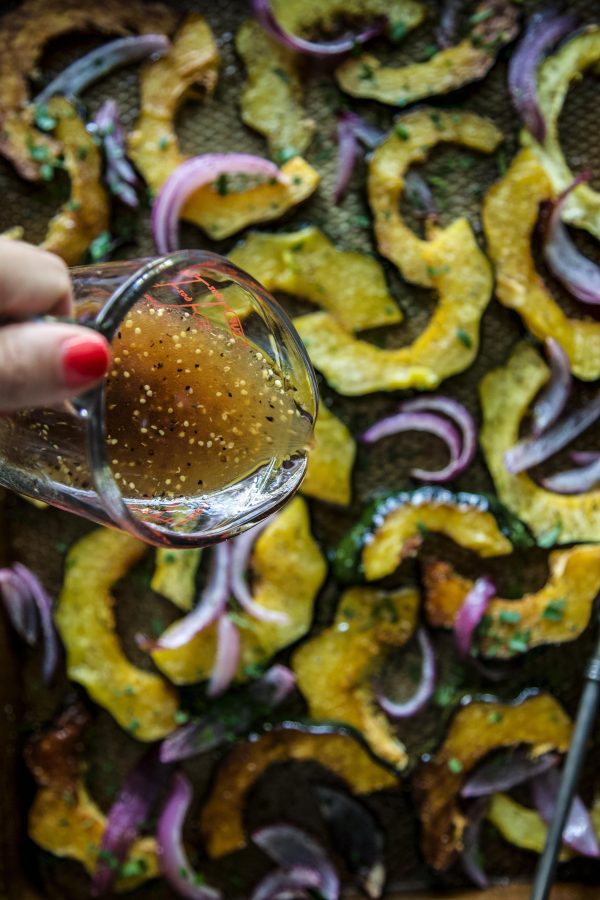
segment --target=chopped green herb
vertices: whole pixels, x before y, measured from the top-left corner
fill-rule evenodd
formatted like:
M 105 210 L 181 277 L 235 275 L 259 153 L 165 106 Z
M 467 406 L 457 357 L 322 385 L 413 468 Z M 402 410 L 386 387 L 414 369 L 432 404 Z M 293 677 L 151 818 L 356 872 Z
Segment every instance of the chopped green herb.
M 165 628 L 165 624 L 163 620 L 158 616 L 152 616 L 149 623 L 151 635 L 158 638 L 161 635 Z
M 542 619 L 559 622 L 563 620 L 566 603 L 566 598 L 556 598 L 549 601 L 542 614 Z
M 163 136 L 159 139 L 158 144 L 159 150 L 164 151 L 168 147 L 170 142 L 168 137 L 167 136 Z
M 49 154 L 49 150 L 47 146 L 42 145 L 38 145 L 32 144 L 29 148 L 29 154 L 32 159 L 36 161 L 43 161 L 47 159 Z
M 454 697 L 455 690 L 453 686 L 449 685 L 444 685 L 442 684 L 437 687 L 433 695 L 433 702 L 440 707 L 446 707 L 451 704 Z
M 394 43 L 398 43 L 402 41 L 406 35 L 407 31 L 407 27 L 403 21 L 399 20 L 390 24 L 388 31 L 389 39 Z
M 426 537 L 429 533 L 429 529 L 425 523 L 419 520 L 418 520 L 416 524 L 419 532 L 422 537 Z
M 261 664 L 257 663 L 252 663 L 245 666 L 243 670 L 243 674 L 250 679 L 254 679 L 259 677 L 263 674 L 264 668 Z
M 454 774 L 460 774 L 463 770 L 463 766 L 460 760 L 452 756 L 448 761 L 448 769 Z
M 395 132 L 398 137 L 405 141 L 408 141 L 410 137 L 410 131 L 402 122 L 398 122 L 395 126 Z
M 139 729 L 140 725 L 141 724 L 139 720 L 134 718 L 134 719 L 130 720 L 130 721 L 127 726 L 128 730 L 132 733 L 134 733 Z
M 124 862 L 120 867 L 119 873 L 121 877 L 126 878 L 139 876 L 143 874 L 147 871 L 147 864 L 145 860 L 140 858 L 135 858 Z
M 529 648 L 529 644 L 531 636 L 531 630 L 527 630 L 522 632 L 518 632 L 508 641 L 508 648 L 515 653 L 525 653 Z
M 106 849 L 100 849 L 98 853 L 98 860 L 107 864 L 109 868 L 115 871 L 119 869 L 120 865 L 119 861 L 115 854 L 111 851 Z
M 487 718 L 487 722 L 490 724 L 497 724 L 503 720 L 503 714 L 499 711 L 495 710 L 490 712 Z
M 34 114 L 36 126 L 43 131 L 52 131 L 55 127 L 57 123 L 56 118 L 50 115 L 46 104 L 40 104 L 35 106 L 35 114 Z
M 112 239 L 110 234 L 108 231 L 104 231 L 93 240 L 89 248 L 89 254 L 93 262 L 102 259 L 108 255 L 112 246 Z
M 359 71 L 358 76 L 360 80 L 369 80 L 373 78 L 373 68 L 369 65 L 365 63 L 361 63 Z
M 135 688 L 131 686 L 126 686 L 123 690 L 123 694 L 127 696 L 134 696 L 136 692 Z
M 66 203 L 66 207 L 69 211 L 73 211 L 73 212 L 77 211 L 81 209 L 81 202 L 75 199 L 71 199 Z
M 290 79 L 289 75 L 282 67 L 277 66 L 272 68 L 273 73 L 283 81 L 289 83 Z
M 502 610 L 499 615 L 499 621 L 504 624 L 516 624 L 520 622 L 522 617 L 520 612 L 513 610 Z
M 163 557 L 163 561 L 167 564 L 171 564 L 177 561 L 177 555 L 173 552 L 166 552 Z
M 226 196 L 229 192 L 228 177 L 224 172 L 217 177 L 215 184 L 217 192 L 220 196 Z
M 499 173 L 502 177 L 506 174 L 508 167 L 506 156 L 506 153 L 504 149 L 500 149 L 496 155 L 496 160 Z
M 477 632 L 482 635 L 488 634 L 493 623 L 493 618 L 486 612 L 482 617 L 477 628 Z
M 369 217 L 365 215 L 360 214 L 352 217 L 351 222 L 355 225 L 362 228 L 369 228 L 371 224 Z
M 562 531 L 562 522 L 559 521 L 551 528 L 544 532 L 538 537 L 537 542 L 538 546 L 547 549 L 552 548 L 557 542 Z
M 77 153 L 79 161 L 80 160 L 85 160 L 88 154 L 88 147 L 82 145 L 78 149 Z
M 174 718 L 176 724 L 181 725 L 185 724 L 189 721 L 190 715 L 185 711 L 180 709 L 175 711 Z
M 447 273 L 450 271 L 450 267 L 445 264 L 439 267 L 427 266 L 427 272 L 430 277 L 434 278 Z
M 461 328 L 456 331 L 456 337 L 467 349 L 471 349 L 473 345 L 472 339 L 468 332 Z
M 477 24 L 484 21 L 488 19 L 494 14 L 494 10 L 491 8 L 487 8 L 482 10 L 475 13 L 469 17 L 469 22 L 472 24 Z
M 446 194 L 448 190 L 448 183 L 446 179 L 440 176 L 435 175 L 431 174 L 433 175 L 428 175 L 426 179 L 431 186 L 436 188 Z
M 255 626 L 253 621 L 248 617 L 231 609 L 228 614 L 229 618 L 233 624 L 237 625 L 240 628 L 248 630 L 255 630 Z
M 420 58 L 423 61 L 427 61 L 437 54 L 439 49 L 436 44 L 426 44 L 421 53 Z
M 292 183 L 297 186 L 303 183 L 303 178 L 299 175 L 294 175 L 292 179 Z
M 298 152 L 295 148 L 291 147 L 284 147 L 277 151 L 275 155 L 275 160 L 278 165 L 282 165 L 286 162 L 295 157 L 298 156 Z
M 40 175 L 43 180 L 47 182 L 53 180 L 54 174 L 54 170 L 53 166 L 48 163 L 43 163 L 40 167 Z
M 437 111 L 432 111 L 430 114 L 430 118 L 437 130 L 443 130 L 443 125 L 440 113 Z

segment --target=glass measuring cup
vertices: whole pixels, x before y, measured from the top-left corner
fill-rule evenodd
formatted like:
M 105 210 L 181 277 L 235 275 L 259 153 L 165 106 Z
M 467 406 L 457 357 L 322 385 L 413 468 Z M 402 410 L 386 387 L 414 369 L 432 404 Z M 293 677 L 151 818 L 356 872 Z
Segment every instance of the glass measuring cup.
M 106 525 L 114 525 L 150 543 L 175 547 L 198 546 L 230 537 L 269 515 L 293 495 L 305 472 L 318 401 L 314 375 L 302 344 L 283 309 L 252 277 L 215 253 L 181 250 L 160 258 L 100 264 L 71 270 L 77 321 L 102 333 L 112 345 L 113 367 L 100 385 L 66 406 L 22 411 L 0 419 L 0 483 L 9 488 Z

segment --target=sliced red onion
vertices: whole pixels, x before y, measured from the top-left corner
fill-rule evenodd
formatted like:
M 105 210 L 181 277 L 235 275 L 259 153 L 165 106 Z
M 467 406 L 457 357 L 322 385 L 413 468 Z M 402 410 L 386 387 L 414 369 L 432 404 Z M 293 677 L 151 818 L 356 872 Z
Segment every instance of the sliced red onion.
M 374 149 L 386 136 L 386 132 L 367 122 L 359 115 L 350 111 L 345 111 L 340 115 L 340 119 L 350 124 L 355 135 L 362 144 L 368 149 Z
M 51 598 L 35 575 L 25 566 L 18 562 L 13 564 L 12 569 L 24 587 L 29 593 L 37 609 L 41 630 L 44 648 L 44 656 L 42 668 L 42 677 L 46 684 L 51 683 L 55 676 L 60 658 L 60 644 L 54 624 L 52 612 L 53 604 Z
M 592 425 L 600 416 L 600 395 L 597 395 L 591 402 L 558 421 L 540 437 L 522 439 L 504 454 L 504 459 L 507 470 L 513 475 L 529 469 L 545 461 L 563 448 Z
M 447 49 L 457 43 L 459 17 L 466 0 L 444 0 L 438 21 L 438 25 L 435 32 L 436 40 L 439 47 L 443 49 Z
M 412 717 L 423 709 L 430 699 L 435 688 L 436 671 L 435 654 L 429 636 L 423 627 L 417 631 L 417 638 L 422 654 L 422 664 L 419 684 L 414 694 L 404 702 L 394 701 L 376 691 L 377 702 L 386 714 L 391 718 L 400 719 Z
M 540 480 L 540 485 L 547 490 L 555 493 L 572 495 L 586 492 L 595 488 L 600 481 L 600 459 L 596 459 L 593 463 L 573 469 L 565 470 Z
M 178 227 L 181 210 L 191 195 L 200 188 L 215 181 L 219 176 L 241 174 L 261 176 L 267 179 L 274 179 L 282 183 L 286 183 L 286 178 L 274 163 L 263 158 L 249 154 L 237 153 L 216 153 L 197 156 L 187 160 L 178 166 L 167 179 L 161 188 L 154 202 L 152 212 L 152 230 L 158 253 L 165 254 L 178 248 Z
M 451 423 L 434 413 L 402 411 L 383 419 L 373 425 L 361 436 L 361 440 L 367 444 L 371 444 L 383 438 L 406 431 L 422 431 L 430 433 L 440 438 L 446 445 L 450 454 L 450 461 L 443 469 L 436 471 L 430 471 L 417 468 L 411 470 L 411 476 L 423 480 L 431 482 L 443 482 L 454 476 L 457 470 L 457 462 L 461 455 L 461 442 L 458 432 Z
M 347 793 L 329 787 L 319 786 L 316 790 L 320 812 L 328 827 L 334 848 L 343 859 L 362 891 L 373 900 L 378 900 L 382 895 L 386 878 L 384 859 L 384 842 L 382 830 L 372 813 L 359 801 Z
M 165 54 L 170 46 L 168 38 L 161 34 L 144 34 L 116 39 L 93 50 L 67 67 L 40 92 L 34 100 L 35 104 L 43 103 L 58 93 L 69 98 L 76 98 L 89 86 L 115 69 L 150 57 L 157 58 Z
M 572 379 L 569 359 L 562 347 L 554 338 L 546 338 L 545 347 L 551 369 L 550 379 L 537 399 L 532 412 L 532 434 L 536 437 L 540 436 L 552 425 L 556 422 L 564 410 L 572 389 Z
M 482 798 L 471 804 L 467 814 L 468 823 L 463 833 L 463 848 L 460 858 L 463 870 L 469 879 L 477 886 L 483 890 L 489 887 L 489 880 L 480 862 L 480 846 L 481 830 L 489 805 L 489 798 Z
M 357 45 L 361 45 L 385 32 L 387 18 L 379 18 L 357 35 L 319 43 L 306 40 L 285 30 L 277 21 L 272 9 L 270 0 L 252 0 L 252 6 L 255 17 L 263 29 L 275 40 L 283 46 L 299 53 L 321 57 L 336 56 L 353 51 Z
M 585 857 L 600 858 L 600 849 L 591 818 L 579 795 L 574 797 L 562 836 L 563 843 Z M 553 821 L 561 780 L 560 775 L 556 769 L 549 769 L 532 780 L 532 793 L 534 805 L 541 816 L 548 825 Z
M 589 172 L 577 177 L 552 205 L 552 210 L 548 218 L 544 234 L 544 256 L 549 268 L 560 283 L 575 297 L 582 302 L 593 305 L 600 305 L 600 266 L 580 252 L 573 242 L 567 229 L 561 220 L 562 207 L 570 192 L 578 185 L 590 179 Z
M 338 117 L 337 128 L 338 154 L 338 161 L 333 194 L 336 205 L 340 203 L 345 193 L 354 170 L 358 149 L 357 138 L 352 124 L 342 116 Z
M 192 900 L 220 900 L 221 892 L 202 883 L 203 879 L 194 870 L 191 866 L 184 847 L 182 834 L 184 822 L 193 798 L 193 788 L 186 776 L 178 772 L 173 777 L 171 792 L 164 806 L 157 825 L 158 859 L 161 870 L 170 887 L 180 896 Z
M 513 53 L 509 64 L 508 85 L 512 101 L 522 121 L 538 142 L 543 143 L 546 133 L 546 123 L 539 106 L 537 94 L 537 69 L 545 52 L 576 27 L 577 21 L 576 17 L 571 15 L 559 15 L 553 10 L 548 9 L 534 14 L 530 19 L 523 37 Z
M 419 175 L 414 170 L 409 170 L 404 179 L 404 186 L 405 194 L 413 209 L 415 216 L 421 219 L 436 221 L 438 217 L 437 211 L 433 194 L 426 180 Z
M 228 688 L 236 674 L 240 660 L 241 644 L 239 630 L 226 613 L 219 618 L 218 627 L 217 650 L 214 664 L 207 690 L 207 697 L 212 698 L 220 695 Z
M 499 792 L 505 792 L 545 772 L 557 764 L 559 760 L 557 754 L 547 753 L 533 759 L 521 748 L 512 750 L 479 765 L 463 786 L 460 793 L 463 798 L 468 799 L 483 797 Z
M 319 873 L 307 866 L 297 866 L 287 871 L 277 870 L 264 877 L 254 890 L 251 896 L 251 900 L 297 900 L 297 898 L 307 898 L 307 900 L 314 896 L 319 887 L 321 879 Z
M 581 466 L 587 465 L 600 459 L 600 451 L 574 451 L 569 454 L 571 459 L 576 465 Z
M 0 573 L 0 591 L 8 617 L 14 629 L 29 646 L 34 646 L 39 637 L 39 618 L 36 605 L 27 586 L 17 575 L 12 568 L 1 568 Z
M 340 891 L 339 877 L 324 850 L 314 839 L 298 828 L 290 825 L 281 824 L 262 828 L 252 834 L 252 841 L 286 872 L 298 867 L 308 868 L 318 874 L 319 878 L 318 890 L 325 900 L 338 900 Z
M 133 167 L 126 157 L 126 135 L 120 119 L 116 101 L 109 99 L 104 102 L 99 109 L 94 120 L 94 129 L 103 144 L 106 163 L 106 181 L 111 192 L 131 208 L 135 208 L 139 205 L 135 187 L 139 184 L 139 180 Z
M 108 814 L 96 870 L 92 877 L 91 896 L 102 896 L 110 891 L 117 875 L 116 867 L 105 861 L 104 854 L 109 854 L 111 859 L 115 859 L 120 863 L 124 862 L 133 843 L 139 835 L 141 823 L 148 819 L 155 804 L 166 783 L 171 769 L 160 761 L 158 749 L 155 745 L 149 749 L 129 774 Z
M 163 634 L 159 639 L 154 641 L 146 637 L 138 636 L 138 643 L 144 650 L 170 650 L 177 649 L 188 643 L 198 634 L 213 623 L 224 611 L 229 595 L 230 548 L 226 542 L 213 546 L 210 571 L 207 581 L 196 606 L 187 615 L 180 619 Z
M 475 456 L 477 448 L 477 431 L 474 419 L 462 403 L 443 395 L 436 396 L 418 397 L 403 403 L 401 409 L 407 412 L 428 412 L 441 413 L 449 418 L 460 430 L 462 441 L 462 446 L 454 467 L 447 466 L 445 470 L 433 473 L 418 469 L 413 470 L 412 475 L 427 480 L 441 481 L 456 477 L 464 471 L 472 462 Z
M 469 658 L 474 634 L 484 615 L 492 599 L 496 594 L 496 587 L 489 577 L 485 576 L 476 580 L 466 596 L 454 622 L 454 635 L 456 646 L 461 657 Z
M 280 624 L 286 624 L 290 618 L 285 613 L 269 609 L 254 601 L 250 592 L 245 576 L 252 550 L 257 539 L 262 532 L 271 522 L 273 518 L 269 518 L 233 539 L 229 543 L 231 550 L 230 570 L 231 576 L 231 592 L 242 608 L 250 615 L 258 620 Z
M 234 736 L 246 734 L 256 721 L 269 714 L 289 696 L 297 683 L 294 673 L 288 668 L 277 663 L 255 681 L 241 688 L 233 698 L 227 697 L 220 704 L 213 704 L 209 713 L 200 720 L 190 722 L 178 729 L 166 738 L 161 745 L 160 754 L 161 761 L 165 763 L 182 761 L 213 749 L 230 742 Z M 235 715 L 228 714 L 235 711 Z

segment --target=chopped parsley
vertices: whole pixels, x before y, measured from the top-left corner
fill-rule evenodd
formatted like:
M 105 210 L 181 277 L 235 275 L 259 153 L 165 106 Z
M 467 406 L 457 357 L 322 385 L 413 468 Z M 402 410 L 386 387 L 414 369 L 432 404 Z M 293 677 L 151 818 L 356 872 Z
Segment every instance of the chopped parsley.
M 433 44 L 427 44 L 423 49 L 420 55 L 420 59 L 423 61 L 427 61 L 438 53 L 438 49 L 437 45 Z
M 508 641 L 508 649 L 515 653 L 525 653 L 529 648 L 529 644 L 531 637 L 531 630 L 527 630 L 522 632 L 516 632 L 513 637 Z
M 176 724 L 181 725 L 185 724 L 189 721 L 190 717 L 188 713 L 184 710 L 179 709 L 175 711 L 174 718 Z
M 48 182 L 53 180 L 54 174 L 54 169 L 52 165 L 48 163 L 43 163 L 40 167 L 40 175 L 43 180 Z
M 168 147 L 170 142 L 168 137 L 163 135 L 159 140 L 158 142 L 158 146 L 159 150 L 164 151 Z
M 446 707 L 450 705 L 454 698 L 455 690 L 453 686 L 442 684 L 437 687 L 433 696 L 433 701 L 437 706 Z
M 365 63 L 361 63 L 359 71 L 358 76 L 360 80 L 372 80 L 374 72 L 372 67 Z
M 513 610 L 502 610 L 499 615 L 499 621 L 503 624 L 516 624 L 520 622 L 522 617 L 520 612 Z
M 295 157 L 298 156 L 298 151 L 294 147 L 288 146 L 289 147 L 284 147 L 277 151 L 275 155 L 275 160 L 278 165 L 282 165 L 286 162 Z
M 487 718 L 487 722 L 490 724 L 496 724 L 500 723 L 503 719 L 503 715 L 499 710 L 495 710 L 490 712 Z
M 487 8 L 477 12 L 470 16 L 469 20 L 471 24 L 477 24 L 487 20 L 494 14 L 494 10 L 491 8 Z
M 445 264 L 439 267 L 427 266 L 427 272 L 430 277 L 434 278 L 447 273 L 450 271 L 450 267 Z
M 399 20 L 400 21 L 393 22 L 390 27 L 388 33 L 389 39 L 394 43 L 398 43 L 403 40 L 407 33 L 407 27 L 403 21 Z
M 451 757 L 448 761 L 447 765 L 449 770 L 454 774 L 460 774 L 463 770 L 463 766 L 460 760 L 455 757 Z
M 132 733 L 134 733 L 139 729 L 140 725 L 141 724 L 139 720 L 134 718 L 134 719 L 130 720 L 130 721 L 127 726 L 128 730 Z
M 408 141 L 410 137 L 410 131 L 403 123 L 399 122 L 395 126 L 395 132 L 398 137 L 405 141 Z
M 432 111 L 430 114 L 430 118 L 432 122 L 437 130 L 443 130 L 443 125 L 440 113 L 437 111 Z
M 38 145 L 32 144 L 29 148 L 29 154 L 31 158 L 35 161 L 41 162 L 48 159 L 49 151 L 48 147 L 44 145 Z
M 58 120 L 48 112 L 48 108 L 46 104 L 40 104 L 35 106 L 35 125 L 43 131 L 52 131 L 55 127 Z
M 272 72 L 284 82 L 289 83 L 290 79 L 289 74 L 283 68 L 279 66 L 272 67 Z
M 537 542 L 538 546 L 547 549 L 552 548 L 557 542 L 562 531 L 562 523 L 560 520 L 551 528 L 539 535 Z
M 556 598 L 549 601 L 542 614 L 542 619 L 556 622 L 563 621 L 566 603 L 566 598 Z
M 124 878 L 140 876 L 147 871 L 147 864 L 145 860 L 140 858 L 136 858 L 125 861 L 120 867 L 119 872 L 120 876 Z
M 112 239 L 110 234 L 108 231 L 104 231 L 91 242 L 89 249 L 89 254 L 92 261 L 98 261 L 108 256 L 112 247 Z
M 218 176 L 216 180 L 215 185 L 217 193 L 221 196 L 226 196 L 229 192 L 228 178 L 227 174 L 223 173 Z
M 506 153 L 504 149 L 500 149 L 496 155 L 496 159 L 498 171 L 501 176 L 503 176 L 506 174 L 508 166 L 507 164 Z
M 456 337 L 467 349 L 471 349 L 473 345 L 472 339 L 468 332 L 461 328 L 456 331 Z
M 107 849 L 101 849 L 98 853 L 98 860 L 105 863 L 108 867 L 114 871 L 118 870 L 120 866 L 119 860 L 113 852 Z
M 88 154 L 88 147 L 82 145 L 78 147 L 77 156 L 78 154 L 78 159 L 81 161 L 85 160 Z
M 353 224 L 359 227 L 364 228 L 370 228 L 371 222 L 368 216 L 360 214 L 357 215 L 353 216 L 351 220 Z

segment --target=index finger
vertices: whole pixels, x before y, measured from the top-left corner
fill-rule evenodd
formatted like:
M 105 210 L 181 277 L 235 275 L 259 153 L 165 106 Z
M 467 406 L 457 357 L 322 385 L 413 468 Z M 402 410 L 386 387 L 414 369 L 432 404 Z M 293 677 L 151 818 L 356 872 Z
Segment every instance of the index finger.
M 42 315 L 71 316 L 73 312 L 73 295 L 68 269 L 64 262 L 56 255 L 24 242 L 0 237 L 0 317 L 11 320 L 23 320 Z

